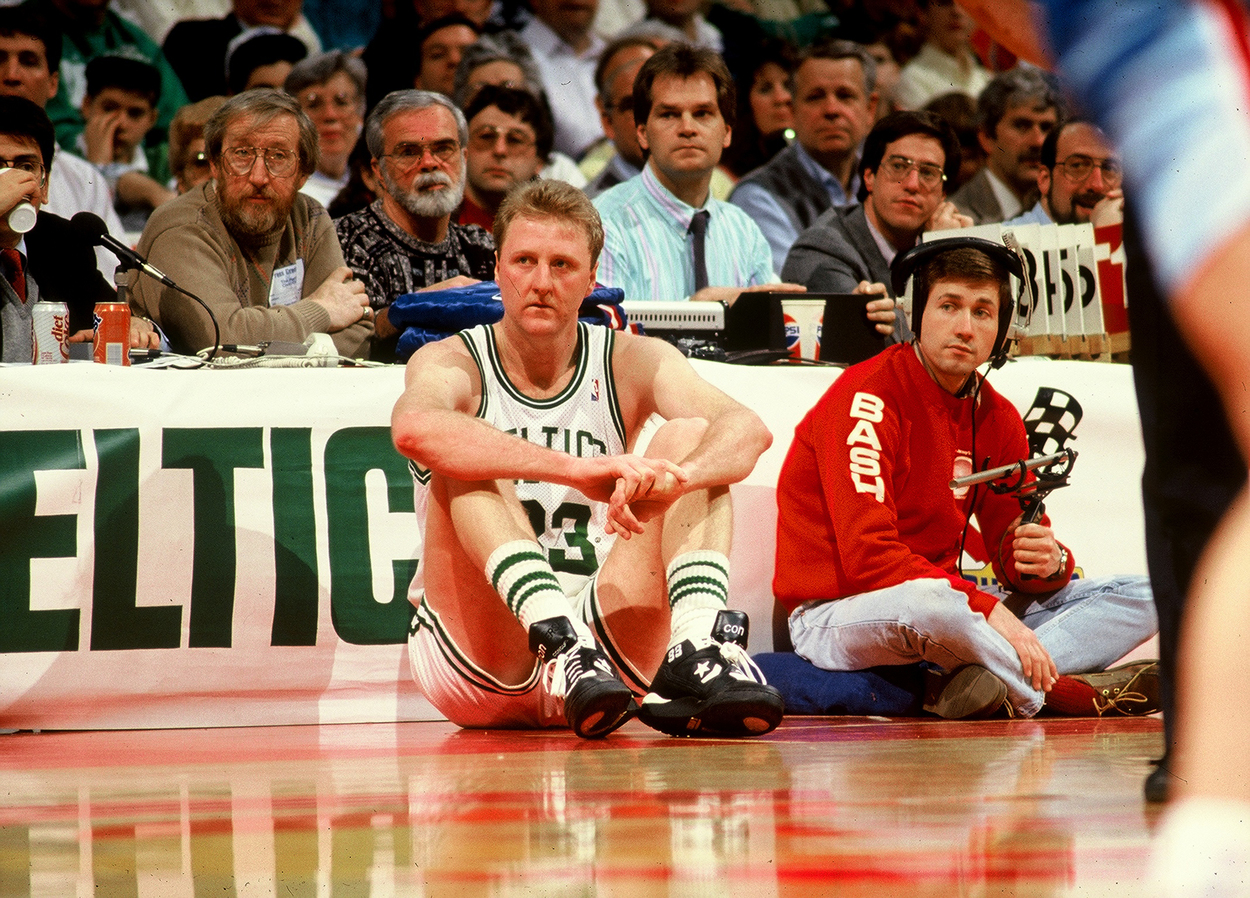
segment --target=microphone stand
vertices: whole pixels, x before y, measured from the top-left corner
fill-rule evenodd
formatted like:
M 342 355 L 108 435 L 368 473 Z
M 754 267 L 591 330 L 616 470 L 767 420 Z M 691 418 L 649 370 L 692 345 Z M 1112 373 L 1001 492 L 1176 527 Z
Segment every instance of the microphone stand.
M 115 278 L 119 302 L 126 302 L 129 307 L 129 293 L 132 289 L 135 272 L 147 272 L 133 260 L 115 252 L 118 257 L 118 263 Z M 213 325 L 214 333 L 214 345 L 206 359 L 209 363 L 213 360 L 220 349 L 220 328 L 214 313 L 201 298 L 179 286 L 170 280 L 161 282 L 197 302 L 204 309 Z

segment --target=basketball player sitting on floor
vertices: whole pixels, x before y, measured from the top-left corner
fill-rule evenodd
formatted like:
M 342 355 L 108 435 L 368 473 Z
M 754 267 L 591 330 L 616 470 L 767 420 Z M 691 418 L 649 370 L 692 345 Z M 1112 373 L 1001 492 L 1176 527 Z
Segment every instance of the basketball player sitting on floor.
M 494 234 L 504 319 L 422 347 L 407 364 L 405 391 L 393 412 L 393 440 L 417 477 L 417 517 L 424 522 L 423 557 L 409 594 L 417 609 L 408 645 L 414 677 L 427 699 L 453 722 L 465 727 L 540 727 L 567 724 L 581 737 L 602 737 L 637 713 L 646 724 L 672 735 L 756 735 L 774 729 L 783 714 L 782 700 L 746 655 L 747 615 L 727 610 L 728 562 L 732 524 L 729 484 L 745 479 L 772 439 L 759 417 L 700 378 L 676 349 L 662 341 L 578 323 L 578 308 L 594 286 L 603 233 L 598 214 L 581 192 L 558 181 L 534 181 L 512 192 L 498 212 Z M 642 455 L 634 455 L 644 423 L 657 412 L 664 420 Z

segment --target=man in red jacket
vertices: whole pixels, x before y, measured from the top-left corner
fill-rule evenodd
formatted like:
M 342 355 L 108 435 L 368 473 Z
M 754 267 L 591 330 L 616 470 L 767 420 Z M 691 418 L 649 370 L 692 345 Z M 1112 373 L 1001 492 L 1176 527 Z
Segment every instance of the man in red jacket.
M 799 424 L 778 484 L 778 545 L 774 593 L 790 613 L 789 626 L 796 653 L 827 671 L 926 661 L 935 668 L 925 709 L 949 718 L 988 716 L 1006 703 L 1015 715 L 1031 717 L 1045 705 L 1066 714 L 1139 714 L 1157 711 L 1157 663 L 1143 662 L 1104 670 L 1158 630 L 1147 577 L 1072 580 L 1074 557 L 1052 532 L 1049 519 L 1022 525 L 1017 499 L 977 486 L 951 489 L 951 479 L 1026 459 L 1030 451 L 1020 413 L 975 371 L 1004 348 L 1013 312 L 1008 273 L 1021 271 L 1013 254 L 1003 246 L 974 238 L 954 238 L 925 243 L 895 261 L 892 273 L 899 291 L 912 273 L 915 342 L 894 346 L 844 373 Z M 961 576 L 959 559 L 963 552 L 993 564 L 999 586 L 983 590 Z

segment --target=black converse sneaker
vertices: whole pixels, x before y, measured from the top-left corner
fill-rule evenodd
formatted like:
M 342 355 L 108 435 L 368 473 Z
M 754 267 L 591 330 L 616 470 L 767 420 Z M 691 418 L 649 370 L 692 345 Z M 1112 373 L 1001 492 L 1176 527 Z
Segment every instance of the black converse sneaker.
M 784 706 L 780 693 L 766 683 L 764 675 L 746 653 L 748 621 L 746 613 L 724 610 L 719 612 L 711 634 L 712 642 L 698 649 L 688 640 L 670 648 L 640 706 L 639 718 L 649 726 L 670 735 L 720 737 L 761 735 L 774 729 L 782 719 Z
M 556 617 L 533 623 L 529 629 L 529 646 L 538 658 L 540 665 L 550 664 L 550 693 L 563 698 L 566 721 L 572 730 L 581 738 L 598 738 L 606 735 L 629 720 L 638 711 L 631 690 L 622 682 L 604 653 L 592 645 L 582 642 L 567 617 Z

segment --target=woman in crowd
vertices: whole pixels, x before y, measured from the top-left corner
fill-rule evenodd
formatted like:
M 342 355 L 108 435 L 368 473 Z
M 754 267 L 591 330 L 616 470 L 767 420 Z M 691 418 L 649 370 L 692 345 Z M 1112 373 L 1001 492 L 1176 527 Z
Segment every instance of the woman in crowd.
M 789 82 L 794 69 L 795 53 L 790 44 L 780 39 L 770 39 L 763 44 L 743 82 L 749 84 L 749 88 L 738 92 L 738 115 L 731 142 L 722 159 L 722 165 L 734 178 L 738 178 L 769 161 L 793 136 L 793 110 Z

